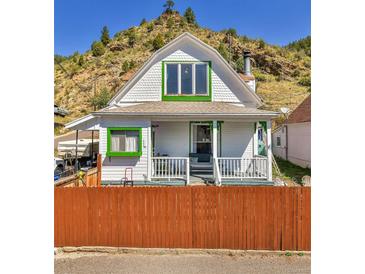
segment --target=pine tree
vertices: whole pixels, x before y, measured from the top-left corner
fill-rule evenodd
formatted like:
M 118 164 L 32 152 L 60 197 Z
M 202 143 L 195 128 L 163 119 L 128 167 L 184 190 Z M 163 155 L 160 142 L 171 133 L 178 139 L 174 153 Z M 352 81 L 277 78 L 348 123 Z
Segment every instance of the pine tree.
M 104 45 L 105 46 L 109 44 L 110 40 L 109 31 L 107 27 L 108 26 L 104 26 L 101 33 L 101 39 L 100 39 L 101 41 Z
M 105 49 L 104 44 L 100 41 L 95 41 L 93 42 L 91 47 L 93 56 L 95 56 L 95 57 L 103 55 L 105 53 Z
M 191 7 L 188 7 L 185 12 L 184 15 L 184 16 L 186 20 L 189 24 L 196 24 L 196 18 L 194 13 Z
M 165 4 L 162 6 L 167 9 L 163 12 L 168 14 L 172 13 L 173 10 L 172 9 L 175 4 L 174 1 L 170 0 L 167 0 Z

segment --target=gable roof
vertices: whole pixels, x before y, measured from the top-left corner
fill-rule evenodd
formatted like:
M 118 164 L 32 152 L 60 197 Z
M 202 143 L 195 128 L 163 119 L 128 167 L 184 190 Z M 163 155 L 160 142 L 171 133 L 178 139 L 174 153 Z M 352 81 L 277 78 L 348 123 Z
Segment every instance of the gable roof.
M 278 115 L 278 113 L 270 111 L 261 110 L 254 108 L 248 108 L 238 104 L 222 102 L 176 102 L 157 101 L 153 102 L 139 103 L 130 106 L 110 108 L 92 113 L 95 115 L 130 115 L 161 116 L 171 116 L 175 115 L 182 116 L 197 115 L 201 116 L 208 115 L 227 116 L 225 115 L 250 116 L 267 116 L 274 117 Z
M 229 72 L 235 76 L 237 80 L 241 83 L 243 87 L 243 91 L 247 93 L 257 105 L 258 108 L 263 105 L 261 98 L 253 91 L 250 87 L 228 63 L 219 53 L 217 50 L 202 41 L 193 35 L 187 32 L 185 32 L 155 52 L 144 64 L 128 81 L 113 97 L 108 103 L 110 106 L 116 104 L 118 100 L 122 98 L 122 97 L 138 80 L 139 76 L 143 75 L 150 68 L 153 63 L 162 53 L 166 51 L 173 46 L 181 42 L 186 39 L 190 39 L 202 48 L 211 52 L 218 57 L 218 59 L 222 61 Z
M 294 111 L 290 114 L 288 120 L 285 122 L 289 124 L 296 123 L 310 122 L 311 120 L 311 95 L 309 95 Z

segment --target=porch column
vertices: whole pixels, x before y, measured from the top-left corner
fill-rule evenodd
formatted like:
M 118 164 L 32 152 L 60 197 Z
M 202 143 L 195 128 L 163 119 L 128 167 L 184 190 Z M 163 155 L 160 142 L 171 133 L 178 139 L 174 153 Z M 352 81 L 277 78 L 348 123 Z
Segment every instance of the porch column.
M 271 132 L 271 122 L 269 119 L 267 122 L 267 150 L 268 168 L 268 180 L 271 181 L 272 181 L 272 144 L 271 137 L 272 139 Z
M 213 158 L 217 158 L 218 152 L 218 124 L 217 120 L 214 120 L 213 123 L 213 127 L 212 146 L 212 150 Z
M 258 121 L 256 122 L 254 122 L 254 129 L 253 146 L 253 156 L 259 155 L 258 154 Z
M 217 157 L 218 153 L 218 125 L 217 120 L 214 120 L 213 122 L 212 135 L 212 145 L 213 163 L 213 173 L 214 179 L 217 185 L 217 181 L 218 174 L 216 174 L 216 171 L 215 162 L 214 162 Z

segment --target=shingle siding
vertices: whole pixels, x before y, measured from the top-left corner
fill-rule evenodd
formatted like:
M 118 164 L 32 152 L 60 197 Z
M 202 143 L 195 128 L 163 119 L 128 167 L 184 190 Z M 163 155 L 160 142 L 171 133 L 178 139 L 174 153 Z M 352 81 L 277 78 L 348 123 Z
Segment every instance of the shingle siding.
M 121 102 L 130 102 L 161 101 L 162 85 L 162 61 L 209 61 L 209 59 L 200 59 L 193 56 L 181 50 L 177 50 L 164 59 L 159 61 L 152 65 L 150 69 L 146 72 L 136 84 L 132 87 L 130 89 L 120 101 Z M 237 97 L 230 89 L 223 80 L 219 77 L 215 71 L 214 62 L 212 65 L 212 94 L 213 92 L 212 101 L 233 102 L 241 102 Z
M 248 158 L 248 159 L 253 157 L 253 143 L 254 127 L 254 123 L 244 122 L 224 122 L 222 125 L 222 140 L 221 138 L 222 146 L 222 157 L 239 157 Z

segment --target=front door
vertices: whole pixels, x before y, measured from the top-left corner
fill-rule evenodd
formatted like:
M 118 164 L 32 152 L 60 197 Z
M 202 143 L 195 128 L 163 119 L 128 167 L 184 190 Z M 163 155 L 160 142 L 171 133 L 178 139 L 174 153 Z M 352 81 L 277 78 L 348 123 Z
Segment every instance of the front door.
M 190 151 L 191 153 L 208 154 L 212 154 L 212 128 L 210 123 L 191 123 L 191 136 Z

